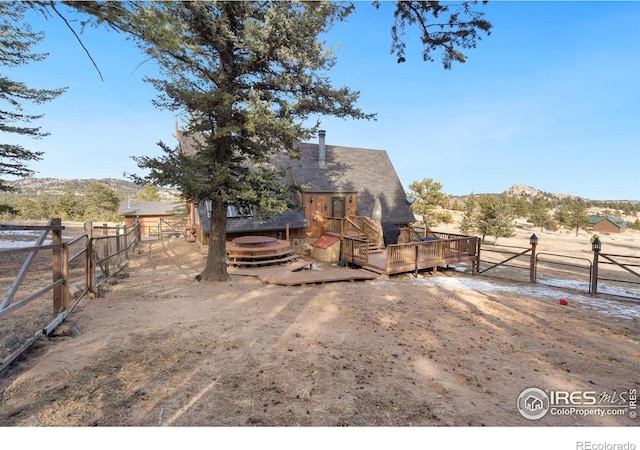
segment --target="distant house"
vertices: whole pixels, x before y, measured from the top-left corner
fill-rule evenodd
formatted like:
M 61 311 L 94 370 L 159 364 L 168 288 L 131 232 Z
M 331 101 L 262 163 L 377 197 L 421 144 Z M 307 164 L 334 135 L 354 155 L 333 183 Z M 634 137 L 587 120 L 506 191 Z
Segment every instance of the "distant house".
M 623 221 L 612 217 L 590 216 L 589 221 L 592 226 L 593 231 L 601 232 L 616 233 L 620 233 L 625 231 L 627 227 L 626 223 Z
M 286 170 L 289 178 L 284 181 L 305 188 L 298 194 L 302 209 L 289 211 L 264 223 L 253 217 L 250 211 L 241 212 L 230 206 L 227 210 L 227 230 L 228 240 L 241 235 L 254 234 L 268 235 L 282 239 L 310 238 L 322 236 L 325 219 L 361 216 L 372 218 L 377 199 L 380 206 L 380 225 L 396 225 L 408 237 L 408 227 L 415 219 L 403 188 L 386 151 L 329 145 L 325 143 L 325 132 L 321 130 L 318 143 L 300 143 L 301 157 L 296 160 L 290 158 L 285 151 L 271 157 L 271 162 L 277 169 Z M 197 240 L 204 243 L 209 231 L 209 223 L 204 204 L 189 206 L 190 221 L 196 229 Z M 187 154 L 194 149 L 189 137 L 177 131 L 182 150 Z
M 137 218 L 140 222 L 141 232 L 141 237 L 148 237 L 153 236 L 157 237 L 168 236 L 181 235 L 184 230 L 184 220 L 176 217 L 176 213 L 177 203 L 168 201 L 129 201 L 121 203 L 117 214 L 124 216 L 125 220 L 125 225 L 130 226 Z

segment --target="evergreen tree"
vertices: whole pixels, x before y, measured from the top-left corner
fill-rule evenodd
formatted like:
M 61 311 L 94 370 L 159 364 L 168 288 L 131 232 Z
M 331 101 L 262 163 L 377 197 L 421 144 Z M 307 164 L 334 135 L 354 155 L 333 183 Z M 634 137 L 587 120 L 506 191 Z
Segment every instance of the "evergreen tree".
M 136 198 L 141 201 L 160 201 L 161 197 L 157 188 L 157 187 L 150 183 L 146 183 L 141 191 L 137 194 Z
M 120 202 L 120 199 L 114 190 L 108 187 L 99 183 L 92 183 L 86 190 L 84 201 L 84 215 L 86 220 L 96 221 L 99 220 L 111 221 L 117 219 L 117 213 Z
M 36 203 L 34 200 L 27 198 L 19 198 L 13 203 L 12 208 L 16 211 L 18 216 L 22 219 L 33 220 L 37 219 L 41 219 Z
M 459 227 L 461 232 L 465 234 L 471 234 L 477 232 L 477 222 L 476 217 L 477 213 L 476 211 L 478 204 L 476 197 L 472 194 L 465 200 L 464 207 L 464 213 Z
M 547 209 L 545 200 L 539 197 L 538 197 L 533 200 L 530 210 L 529 220 L 536 226 L 539 226 L 542 231 L 545 225 L 549 219 L 549 214 Z
M 554 218 L 563 226 L 569 226 L 570 220 L 570 214 L 568 202 L 566 200 L 559 203 L 556 207 L 554 213 Z
M 507 197 L 512 208 L 515 217 L 527 217 L 529 214 L 530 206 L 529 202 L 526 198 L 522 197 Z
M 580 200 L 572 200 L 567 203 L 568 211 L 568 220 L 567 225 L 575 229 L 577 237 L 580 229 L 588 227 L 590 225 L 589 218 L 587 214 L 586 205 L 584 201 Z
M 439 207 L 444 208 L 448 207 L 450 196 L 442 192 L 442 184 L 430 178 L 420 181 L 416 181 L 410 184 L 411 195 L 415 196 L 417 199 L 411 206 L 414 213 L 422 216 L 425 225 L 432 226 L 440 222 L 450 223 L 451 219 L 451 213 L 436 210 Z
M 0 74 L 0 123 L 0 129 L 2 133 L 40 138 L 49 134 L 41 131 L 39 127 L 28 126 L 29 123 L 43 116 L 28 114 L 24 103 L 38 104 L 52 100 L 65 91 L 65 89 L 57 89 L 51 90 L 30 88 L 25 83 L 13 80 L 4 74 Z M 28 23 L 24 22 L 24 14 L 29 5 L 25 2 L 0 2 L 0 65 L 5 69 L 17 67 L 42 60 L 48 55 L 44 54 L 31 53 L 31 48 L 43 38 L 42 33 L 34 33 Z M 28 162 L 42 159 L 43 153 L 27 149 L 20 145 L 6 142 L 0 142 L 0 177 L 4 175 L 23 177 L 31 176 L 34 172 L 28 166 Z M 0 179 L 0 191 L 8 191 L 12 189 L 4 180 Z
M 62 194 L 57 199 L 55 203 L 55 213 L 60 216 L 64 220 L 84 220 L 84 208 L 82 199 L 76 195 L 75 190 L 70 184 L 67 184 Z
M 496 237 L 496 243 L 499 237 L 512 237 L 515 233 L 514 219 L 515 217 L 509 201 L 506 195 L 483 196 L 479 201 L 480 211 L 477 220 L 477 229 L 482 235 L 483 242 L 486 236 L 489 235 Z

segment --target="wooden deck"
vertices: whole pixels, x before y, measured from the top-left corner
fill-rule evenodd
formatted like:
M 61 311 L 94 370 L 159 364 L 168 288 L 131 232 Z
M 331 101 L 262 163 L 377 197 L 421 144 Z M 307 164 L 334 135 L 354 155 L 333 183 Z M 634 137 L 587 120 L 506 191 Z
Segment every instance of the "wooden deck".
M 477 262 L 479 257 L 479 238 L 472 236 L 454 235 L 435 232 L 432 240 L 390 245 L 382 252 L 372 252 L 368 253 L 360 247 L 358 241 L 348 242 L 345 247 L 349 250 L 341 256 L 347 263 L 353 263 L 376 272 L 389 275 L 401 273 L 412 272 L 428 269 L 436 269 L 440 266 L 445 266 L 462 262 Z M 350 241 L 347 237 L 344 241 Z

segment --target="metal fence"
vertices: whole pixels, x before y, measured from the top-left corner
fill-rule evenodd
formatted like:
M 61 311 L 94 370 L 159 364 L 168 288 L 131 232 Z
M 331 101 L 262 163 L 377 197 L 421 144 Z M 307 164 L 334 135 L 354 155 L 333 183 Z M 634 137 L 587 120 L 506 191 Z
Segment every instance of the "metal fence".
M 480 250 L 480 259 L 478 267 L 478 273 L 483 274 L 490 272 L 490 276 L 499 278 L 525 282 L 531 281 L 531 277 L 530 273 L 531 267 L 530 263 L 531 261 L 531 248 L 526 248 L 507 246 L 492 246 L 481 243 Z
M 595 295 L 599 293 L 634 300 L 640 300 L 640 260 L 639 256 L 600 253 L 600 242 L 593 242 L 593 260 L 573 256 L 548 253 L 536 253 L 537 239 L 532 239 L 530 248 L 502 246 L 481 245 L 478 273 L 509 280 L 537 283 L 579 291 Z
M 636 300 L 640 299 L 640 264 L 640 257 L 630 255 L 608 254 L 596 252 L 594 255 L 594 278 L 592 281 L 592 291 Z
M 563 255 L 547 253 L 540 253 L 536 255 L 535 268 L 535 282 L 551 286 L 577 290 L 590 293 L 592 277 L 592 262 L 588 259 Z

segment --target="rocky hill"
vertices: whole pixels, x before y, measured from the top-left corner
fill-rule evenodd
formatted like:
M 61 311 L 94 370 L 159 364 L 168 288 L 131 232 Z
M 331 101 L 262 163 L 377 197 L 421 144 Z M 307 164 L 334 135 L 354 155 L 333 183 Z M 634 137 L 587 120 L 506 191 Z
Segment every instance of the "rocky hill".
M 48 195 L 52 197 L 59 196 L 70 185 L 77 194 L 81 194 L 93 183 L 98 183 L 106 186 L 113 190 L 123 199 L 130 197 L 134 198 L 143 187 L 133 182 L 114 178 L 94 179 L 67 179 L 45 178 L 28 178 L 6 183 L 17 190 L 11 193 L 0 193 L 0 198 L 8 198 L 27 197 L 32 198 L 42 195 Z M 163 200 L 173 200 L 179 193 L 176 191 L 160 188 L 158 191 Z
M 576 196 L 566 194 L 550 193 L 544 192 L 529 186 L 525 185 L 515 184 L 505 191 L 505 195 L 506 194 L 510 196 L 532 198 L 542 197 L 548 199 L 576 199 L 581 198 Z

